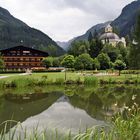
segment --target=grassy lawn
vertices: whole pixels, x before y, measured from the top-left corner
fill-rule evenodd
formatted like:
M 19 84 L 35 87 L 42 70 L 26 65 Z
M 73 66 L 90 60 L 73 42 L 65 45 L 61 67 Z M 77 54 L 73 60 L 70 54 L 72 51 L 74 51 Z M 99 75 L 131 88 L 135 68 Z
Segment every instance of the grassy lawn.
M 3 87 L 7 88 L 12 87 L 24 87 L 28 86 L 33 87 L 37 86 L 54 85 L 64 85 L 65 83 L 68 84 L 82 84 L 86 85 L 105 84 L 140 84 L 140 79 L 139 75 L 131 74 L 121 74 L 121 76 L 95 76 L 93 75 L 83 76 L 83 74 L 79 74 L 78 72 L 67 72 L 66 75 L 66 82 L 65 79 L 65 72 L 48 72 L 44 73 L 33 73 L 30 75 L 20 75 L 19 73 L 17 74 L 8 74 L 4 76 L 9 76 L 9 77 L 1 79 L 0 80 L 0 85 L 1 89 Z M 85 71 L 84 73 L 86 73 Z
M 0 76 L 10 76 L 12 77 L 8 77 L 2 80 L 12 80 L 23 77 L 26 78 L 34 78 L 39 79 L 43 77 L 43 76 L 47 76 L 48 81 L 49 80 L 53 80 L 53 81 L 57 79 L 65 79 L 65 72 L 51 72 L 47 73 L 33 73 L 30 75 L 26 75 L 12 74 L 0 74 Z M 67 72 L 66 75 L 67 80 L 68 79 L 75 80 L 80 77 L 82 78 L 84 77 L 79 75 L 75 72 Z
M 31 76 L 31 77 L 38 78 L 46 75 L 47 76 L 49 80 L 55 80 L 59 78 L 65 79 L 65 72 L 51 72 L 53 73 L 50 72 L 48 73 L 33 73 Z M 74 72 L 67 72 L 66 75 L 67 80 L 68 79 L 75 80 L 79 77 L 81 76 Z
M 24 76 L 24 78 L 35 78 L 39 79 L 43 77 L 44 76 L 46 76 L 48 80 L 56 81 L 54 80 L 59 79 L 65 79 L 65 72 L 47 72 L 49 73 L 45 72 L 47 73 L 32 73 L 31 75 L 19 75 L 19 73 L 17 74 L 0 74 L 0 76 L 11 76 L 4 79 L 2 80 L 11 80 L 23 77 Z M 121 74 L 121 76 L 97 76 L 96 75 L 97 79 L 101 80 L 99 79 L 108 80 L 110 79 L 115 80 L 119 80 L 132 79 L 136 78 L 140 79 L 140 75 L 130 74 Z M 84 76 L 81 75 L 76 72 L 67 72 L 66 75 L 66 79 L 69 80 L 75 80 L 79 78 L 82 80 L 84 80 Z M 84 73 L 86 73 L 85 71 Z
M 140 75 L 130 74 L 122 74 L 119 76 L 100 76 L 96 78 L 100 79 L 109 80 L 111 78 L 113 80 L 123 80 L 127 79 L 140 78 Z

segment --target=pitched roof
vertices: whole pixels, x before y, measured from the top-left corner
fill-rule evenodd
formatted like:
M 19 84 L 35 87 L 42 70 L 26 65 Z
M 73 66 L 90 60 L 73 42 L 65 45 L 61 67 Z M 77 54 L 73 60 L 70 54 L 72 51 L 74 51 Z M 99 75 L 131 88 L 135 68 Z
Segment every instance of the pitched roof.
M 44 55 L 49 56 L 49 54 L 47 52 L 36 49 L 29 47 L 21 45 L 13 47 L 12 47 L 0 50 L 0 52 L 8 50 L 17 49 L 21 48 L 33 50 L 37 51 L 44 54 Z

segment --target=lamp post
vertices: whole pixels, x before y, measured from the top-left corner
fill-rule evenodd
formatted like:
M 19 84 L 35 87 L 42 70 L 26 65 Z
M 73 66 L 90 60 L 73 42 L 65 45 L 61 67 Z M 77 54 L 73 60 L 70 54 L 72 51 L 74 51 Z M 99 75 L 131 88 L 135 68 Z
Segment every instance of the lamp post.
M 65 82 L 67 78 L 67 73 L 66 72 L 67 68 L 65 66 Z

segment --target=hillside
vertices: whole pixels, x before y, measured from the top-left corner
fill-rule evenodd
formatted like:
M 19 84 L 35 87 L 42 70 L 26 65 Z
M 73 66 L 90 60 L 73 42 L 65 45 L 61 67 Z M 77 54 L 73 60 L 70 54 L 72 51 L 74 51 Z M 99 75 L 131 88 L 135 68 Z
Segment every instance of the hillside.
M 97 32 L 99 33 L 103 31 L 103 30 L 107 25 L 111 23 L 109 20 L 109 22 L 105 22 L 105 23 L 98 24 L 89 29 L 86 33 L 80 36 L 76 37 L 74 41 L 85 40 L 87 40 L 90 33 L 91 32 L 94 37 L 94 33 Z
M 95 31 L 96 31 L 100 34 L 103 30 L 107 24 L 111 24 L 113 27 L 119 31 L 121 37 L 126 37 L 124 36 L 130 35 L 131 38 L 133 33 L 136 22 L 137 16 L 139 14 L 140 8 L 140 0 L 136 0 L 138 1 L 135 1 L 131 3 L 124 7 L 119 17 L 118 17 L 113 21 L 103 23 L 99 24 L 96 25 L 91 28 L 84 34 L 75 38 L 73 41 L 86 40 L 87 40 L 90 32 L 91 32 L 93 36 Z M 68 43 L 69 47 L 71 46 Z M 65 43 L 66 45 L 66 42 Z
M 21 44 L 26 46 L 33 47 L 33 48 L 41 50 L 46 51 L 51 55 L 56 56 L 64 54 L 65 52 L 62 48 L 57 45 L 55 41 L 54 41 L 48 36 L 42 32 L 36 29 L 30 27 L 26 24 L 18 19 L 14 17 L 5 9 L 1 7 L 0 8 L 0 49 L 2 49 L 12 47 L 17 45 L 21 45 Z
M 66 51 L 68 51 L 69 47 L 71 44 L 75 39 L 75 38 L 72 39 L 66 42 L 63 42 L 57 41 L 57 44 Z
M 136 0 L 138 1 L 135 1 L 129 4 L 125 7 L 123 9 L 121 15 L 112 22 L 112 26 L 114 26 L 119 30 L 120 34 L 120 36 L 122 36 L 131 35 L 134 30 L 134 27 L 136 23 L 137 16 L 140 12 L 140 0 Z
M 80 36 L 73 38 L 75 39 L 70 40 L 67 42 L 58 42 L 58 45 L 62 47 L 63 49 L 64 47 L 66 51 L 71 47 L 71 43 L 75 41 L 86 40 L 87 40 L 90 33 L 91 32 L 93 36 L 95 32 L 95 31 L 99 33 L 103 31 L 103 27 L 104 29 L 108 24 L 112 23 L 109 21 L 109 22 L 105 22 L 105 23 L 98 24 L 94 26 L 87 31 L 86 32 L 86 33 Z

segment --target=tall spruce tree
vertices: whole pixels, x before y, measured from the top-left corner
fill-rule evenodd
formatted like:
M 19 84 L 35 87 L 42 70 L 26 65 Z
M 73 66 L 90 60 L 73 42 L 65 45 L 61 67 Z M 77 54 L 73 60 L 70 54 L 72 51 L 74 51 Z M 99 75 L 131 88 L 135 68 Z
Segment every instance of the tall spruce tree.
M 91 42 L 93 38 L 92 33 L 90 32 L 88 37 L 88 41 Z
M 137 43 L 135 43 L 130 46 L 129 61 L 129 65 L 131 69 L 140 69 L 140 15 L 139 13 L 137 20 L 135 31 L 134 36 L 135 34 L 135 42 Z
M 103 47 L 103 45 L 101 41 L 97 38 L 93 39 L 90 43 L 90 49 L 89 53 L 92 58 L 96 58 L 100 53 Z

